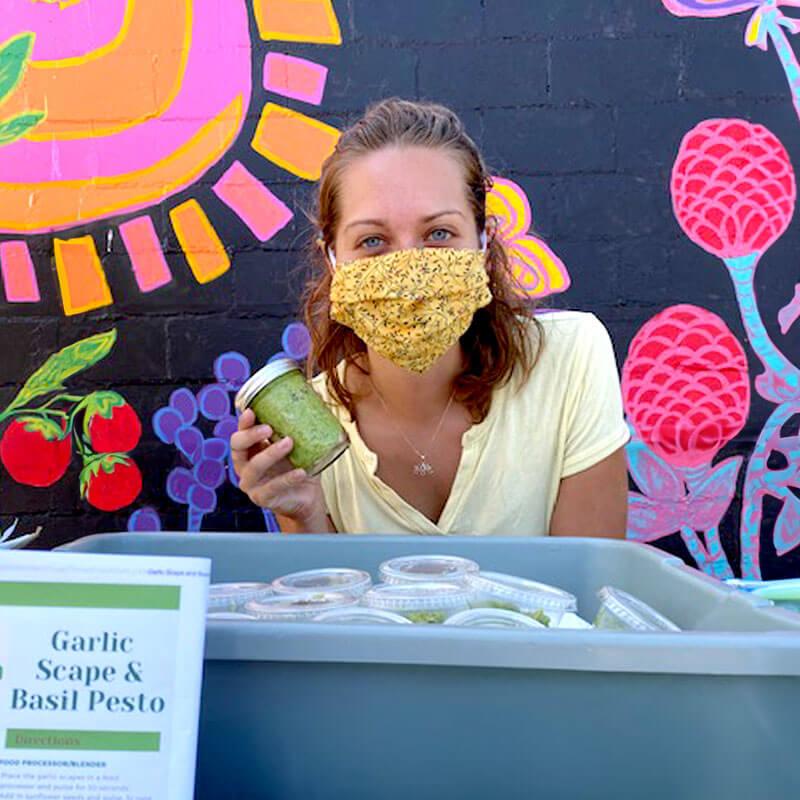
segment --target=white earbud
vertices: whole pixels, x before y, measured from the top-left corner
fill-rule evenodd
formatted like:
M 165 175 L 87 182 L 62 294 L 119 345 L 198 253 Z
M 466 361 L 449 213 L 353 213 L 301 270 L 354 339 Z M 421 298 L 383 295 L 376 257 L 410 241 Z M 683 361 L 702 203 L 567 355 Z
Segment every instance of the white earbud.
M 482 252 L 485 253 L 487 249 L 487 234 L 485 230 L 482 230 L 479 238 Z
M 336 265 L 336 257 L 330 245 L 327 249 L 327 254 L 329 262 L 331 267 L 335 269 Z

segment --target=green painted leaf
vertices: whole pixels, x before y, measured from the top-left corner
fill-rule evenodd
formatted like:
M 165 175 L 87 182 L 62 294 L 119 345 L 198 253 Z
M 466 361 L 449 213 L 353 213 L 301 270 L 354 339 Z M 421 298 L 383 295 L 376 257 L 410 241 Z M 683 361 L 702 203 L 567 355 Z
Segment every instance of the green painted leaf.
M 131 459 L 124 454 L 120 453 L 112 453 L 110 454 L 101 454 L 87 460 L 81 471 L 79 479 L 81 498 L 85 498 L 91 481 L 92 477 L 99 475 L 101 470 L 108 474 L 112 474 L 117 465 L 127 465 L 131 463 Z
M 66 434 L 63 428 L 57 423 L 49 418 L 36 416 L 22 417 L 19 421 L 27 432 L 38 432 L 47 440 L 60 440 L 64 438 Z
M 35 34 L 31 32 L 25 32 L 10 38 L 0 46 L 0 101 L 4 100 L 17 86 L 23 75 L 34 44 Z
M 0 120 L 0 146 L 11 143 L 25 136 L 30 130 L 38 125 L 45 116 L 44 112 L 25 112 L 13 117 L 4 120 Z
M 14 400 L 2 416 L 6 416 L 14 409 L 24 407 L 34 398 L 65 389 L 64 382 L 70 377 L 93 365 L 108 354 L 116 341 L 116 329 L 88 337 L 72 344 L 49 357 L 39 369 L 31 375 Z
M 96 391 L 85 398 L 85 411 L 83 427 L 85 436 L 90 439 L 89 426 L 92 417 L 97 414 L 106 419 L 111 419 L 114 408 L 127 404 L 125 400 L 119 393 L 112 391 Z

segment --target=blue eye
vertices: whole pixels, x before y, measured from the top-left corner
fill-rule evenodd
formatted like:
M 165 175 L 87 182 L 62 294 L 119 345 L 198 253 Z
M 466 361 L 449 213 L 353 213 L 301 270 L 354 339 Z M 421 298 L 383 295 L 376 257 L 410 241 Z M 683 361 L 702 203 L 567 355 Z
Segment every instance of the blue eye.
M 369 249 L 373 249 L 381 246 L 383 242 L 382 238 L 378 236 L 370 236 L 363 240 L 360 245 L 361 247 L 365 247 Z
M 452 234 L 448 231 L 444 229 L 436 229 L 429 234 L 429 239 L 435 242 L 444 242 L 448 240 L 452 237 Z

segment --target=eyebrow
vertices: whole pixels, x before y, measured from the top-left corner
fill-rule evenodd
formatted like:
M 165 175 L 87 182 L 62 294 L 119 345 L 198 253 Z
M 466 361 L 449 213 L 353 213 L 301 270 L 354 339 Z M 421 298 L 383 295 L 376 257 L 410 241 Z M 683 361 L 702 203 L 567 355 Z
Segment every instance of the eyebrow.
M 421 220 L 425 223 L 430 222 L 440 217 L 448 215 L 457 215 L 463 217 L 465 216 L 460 210 L 454 209 L 437 212 L 427 216 Z M 345 231 L 353 227 L 364 225 L 383 226 L 385 225 L 384 221 L 377 219 L 364 219 L 354 221 L 345 226 Z

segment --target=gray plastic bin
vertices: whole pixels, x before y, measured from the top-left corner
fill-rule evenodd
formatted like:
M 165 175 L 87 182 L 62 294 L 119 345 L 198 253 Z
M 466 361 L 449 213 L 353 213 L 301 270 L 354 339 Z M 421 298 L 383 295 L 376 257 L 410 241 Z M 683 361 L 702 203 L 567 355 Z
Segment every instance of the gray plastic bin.
M 596 590 L 610 583 L 650 603 L 687 631 L 676 635 L 555 630 L 527 632 L 418 626 L 327 626 L 311 624 L 214 622 L 209 624 L 202 701 L 196 796 L 202 800 L 330 800 L 362 798 L 373 800 L 569 799 L 788 800 L 800 797 L 796 731 L 800 712 L 800 616 L 719 584 L 655 549 L 626 542 L 572 539 L 293 536 L 159 533 L 99 535 L 80 540 L 64 549 L 85 552 L 210 556 L 213 561 L 212 581 L 266 580 L 299 569 L 348 565 L 375 573 L 382 559 L 415 553 L 455 553 L 477 560 L 484 569 L 510 572 L 563 587 L 577 596 L 582 614 L 591 619 L 598 605 Z

